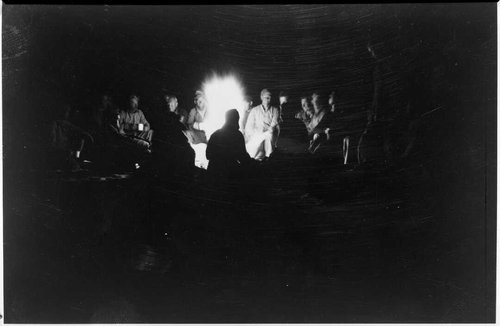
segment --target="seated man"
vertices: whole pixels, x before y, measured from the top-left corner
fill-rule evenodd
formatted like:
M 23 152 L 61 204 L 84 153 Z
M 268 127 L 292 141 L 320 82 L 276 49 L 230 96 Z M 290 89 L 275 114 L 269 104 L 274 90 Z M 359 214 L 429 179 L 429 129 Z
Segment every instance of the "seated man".
M 188 116 L 188 113 L 183 109 L 179 108 L 178 104 L 178 100 L 176 96 L 172 95 L 166 95 L 165 98 L 169 108 L 169 111 L 177 116 L 179 121 L 183 124 L 186 124 Z
M 333 118 L 335 125 L 330 127 L 326 129 L 328 139 L 335 137 L 336 143 L 341 142 L 343 164 L 346 165 L 348 161 L 351 136 L 350 135 L 350 129 L 349 122 L 344 118 L 345 112 L 336 109 L 336 100 L 335 91 L 332 91 L 329 96 L 328 103 L 330 108 L 329 113 Z
M 301 121 L 306 128 L 310 122 L 314 112 L 313 108 L 312 108 L 307 95 L 303 95 L 300 99 L 301 99 L 301 110 L 295 114 L 295 119 L 297 119 Z
M 279 111 L 276 107 L 270 106 L 271 98 L 271 92 L 266 89 L 261 90 L 261 105 L 254 107 L 250 112 L 245 129 L 246 145 L 247 151 L 252 158 L 259 160 L 263 160 L 270 157 L 276 146 L 276 142 L 279 130 Z
M 139 104 L 139 97 L 136 95 L 132 95 L 130 98 L 130 105 L 128 110 L 122 110 L 120 113 L 118 122 L 120 127 L 119 132 L 126 135 L 132 139 L 138 145 L 142 147 L 150 148 L 152 140 L 153 130 L 150 129 L 150 125 L 146 119 L 143 112 L 138 108 Z
M 102 111 L 101 126 L 98 133 L 99 137 L 98 145 L 93 148 L 94 155 L 93 158 L 98 168 L 108 171 L 123 171 L 131 169 L 136 169 L 136 163 L 142 165 L 142 162 L 146 160 L 150 151 L 150 146 L 146 141 L 130 136 L 122 129 L 121 118 L 123 115 L 116 106 L 108 102 Z M 109 100 L 103 97 L 103 104 Z
M 310 121 L 307 127 L 308 133 L 311 139 L 310 141 L 309 152 L 314 153 L 319 147 L 319 146 L 329 140 L 329 131 L 332 121 L 332 116 L 330 112 L 324 108 L 323 98 L 321 96 L 319 92 L 314 92 L 312 96 L 312 101 L 314 112 Z
M 190 110 L 186 123 L 187 127 L 187 134 L 188 138 L 192 144 L 207 143 L 207 137 L 204 128 L 203 124 L 207 115 L 207 105 L 206 100 L 204 95 L 202 91 L 197 91 L 194 98 L 195 107 Z
M 208 108 L 205 94 L 199 90 L 195 94 L 195 100 L 194 98 L 195 107 L 190 110 L 186 124 L 187 129 L 184 132 L 191 146 L 196 153 L 195 164 L 197 167 L 205 169 L 207 168 L 208 161 L 205 155 L 207 142 L 206 120 L 208 112 Z
M 301 102 L 301 109 L 303 109 L 295 114 L 295 118 L 300 120 L 304 122 L 305 124 L 309 123 L 313 113 L 313 111 L 310 104 L 308 100 L 308 95 L 304 95 L 300 98 Z
M 239 113 L 235 108 L 226 112 L 226 121 L 223 127 L 213 133 L 208 143 L 206 151 L 206 156 L 209 161 L 208 170 L 207 172 L 214 176 L 222 177 L 220 176 L 232 177 L 236 175 L 240 166 L 244 165 L 252 160 L 246 151 L 245 146 L 244 138 L 241 132 L 238 130 L 239 126 Z

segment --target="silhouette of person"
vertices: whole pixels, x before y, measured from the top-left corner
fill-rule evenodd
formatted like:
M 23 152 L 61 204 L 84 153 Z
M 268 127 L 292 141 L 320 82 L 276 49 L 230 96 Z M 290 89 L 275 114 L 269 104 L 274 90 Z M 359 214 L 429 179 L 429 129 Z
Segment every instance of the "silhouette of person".
M 236 177 L 240 168 L 252 160 L 246 151 L 244 138 L 242 134 L 239 130 L 239 113 L 235 108 L 226 112 L 226 120 L 224 126 L 213 133 L 208 143 L 206 151 L 206 156 L 209 161 L 207 172 L 214 176 Z

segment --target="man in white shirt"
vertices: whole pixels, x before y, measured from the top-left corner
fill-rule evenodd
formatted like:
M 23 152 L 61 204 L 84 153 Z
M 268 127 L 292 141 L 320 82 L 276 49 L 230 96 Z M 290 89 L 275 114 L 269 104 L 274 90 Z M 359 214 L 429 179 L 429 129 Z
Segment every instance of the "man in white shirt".
M 279 130 L 279 109 L 270 105 L 272 93 L 266 89 L 261 90 L 261 104 L 253 108 L 252 109 L 249 114 L 245 129 L 246 145 L 247 151 L 251 157 L 257 160 L 263 160 L 270 157 L 274 150 L 276 145 L 276 141 Z

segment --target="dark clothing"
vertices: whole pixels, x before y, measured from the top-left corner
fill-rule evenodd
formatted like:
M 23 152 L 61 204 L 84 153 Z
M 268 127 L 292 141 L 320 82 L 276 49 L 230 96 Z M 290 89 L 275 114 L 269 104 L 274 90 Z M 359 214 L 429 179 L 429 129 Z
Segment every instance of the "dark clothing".
M 290 107 L 289 103 L 284 103 L 279 105 L 279 122 L 280 124 L 284 122 L 288 115 L 289 115 Z
M 174 112 L 177 116 L 178 120 L 186 127 L 187 127 L 187 122 L 189 115 L 189 113 L 185 110 L 181 108 L 177 108 L 175 112 Z
M 93 139 L 89 133 L 67 120 L 57 120 L 53 122 L 51 129 L 51 147 L 47 154 L 48 154 L 48 161 L 55 167 L 69 168 L 73 170 L 77 170 L 80 169 L 75 157 L 76 153 L 80 152 L 84 149 L 85 141 L 92 143 Z
M 214 132 L 209 140 L 206 151 L 206 156 L 209 161 L 208 172 L 213 175 L 222 176 L 235 176 L 237 173 L 241 165 L 250 161 L 251 159 L 246 150 L 244 138 L 238 128 L 225 125 L 224 127 Z
M 318 112 L 317 114 L 315 113 L 312 118 L 309 124 L 308 131 L 309 129 L 309 135 L 312 136 L 317 133 L 324 133 L 327 128 L 331 128 L 331 127 L 333 123 L 333 119 L 334 117 L 332 113 L 324 109 L 323 110 Z
M 280 137 L 286 138 L 290 138 L 296 140 L 307 140 L 307 131 L 304 125 L 303 121 L 296 118 L 296 113 L 287 103 L 283 106 L 281 115 L 282 121 L 280 124 L 281 129 L 280 133 Z
M 132 138 L 133 141 L 138 143 L 138 145 L 143 146 L 149 145 L 151 144 L 153 132 L 150 128 L 149 122 L 147 121 L 143 112 L 138 109 L 130 111 L 121 111 L 120 114 L 119 123 L 121 132 Z M 143 131 L 139 130 L 139 125 L 143 125 Z
M 179 117 L 177 114 L 167 111 L 157 117 L 158 121 L 155 121 L 155 143 L 153 147 L 154 151 L 160 151 L 169 150 L 173 146 L 178 146 L 185 145 L 189 146 L 186 137 L 183 132 L 187 128 L 179 121 Z
M 314 114 L 308 126 L 310 141 L 309 152 L 313 153 L 323 144 L 328 143 L 330 139 L 327 135 L 326 130 L 332 127 L 334 117 L 332 113 L 324 109 Z
M 163 114 L 158 115 L 155 124 L 155 141 L 153 145 L 153 160 L 158 171 L 159 175 L 182 175 L 189 174 L 189 170 L 194 166 L 195 155 L 193 150 L 189 144 L 185 133 L 186 127 L 179 120 L 179 116 L 169 111 L 164 111 Z
M 109 107 L 102 113 L 102 126 L 99 132 L 99 143 L 93 149 L 93 159 L 100 167 L 111 171 L 128 170 L 135 168 L 135 163 L 141 163 L 148 159 L 150 144 L 147 140 L 141 139 L 132 135 L 128 136 L 126 132 L 120 130 L 124 125 L 120 123 L 120 113 L 117 107 Z
M 66 120 L 57 120 L 52 124 L 51 135 L 51 139 L 52 147 L 57 150 L 78 151 L 82 150 L 83 145 L 83 141 L 87 139 L 92 141 L 92 137 L 85 131 L 72 123 Z
M 109 134 L 111 128 L 114 132 L 118 132 L 119 128 L 118 118 L 120 110 L 112 104 L 104 105 L 93 107 L 90 125 L 89 130 L 90 134 L 96 139 L 96 148 L 98 148 L 107 141 Z

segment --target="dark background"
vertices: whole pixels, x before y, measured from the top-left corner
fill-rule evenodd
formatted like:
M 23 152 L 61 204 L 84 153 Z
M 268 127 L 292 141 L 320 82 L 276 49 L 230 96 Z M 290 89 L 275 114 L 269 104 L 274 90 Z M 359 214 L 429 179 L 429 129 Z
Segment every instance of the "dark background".
M 454 110 L 452 103 L 461 94 L 467 94 L 468 100 L 488 101 L 493 80 L 495 21 L 493 4 L 401 4 L 397 5 L 236 6 L 159 6 L 153 7 L 121 6 L 5 6 L 4 37 L 4 100 L 7 108 L 21 105 L 19 97 L 30 102 L 25 105 L 33 109 L 22 116 L 48 118 L 59 103 L 79 103 L 90 101 L 105 90 L 124 98 L 131 92 L 139 93 L 148 107 L 154 106 L 164 90 L 182 96 L 181 106 L 191 107 L 194 92 L 211 72 L 233 72 L 239 76 L 248 93 L 258 98 L 258 92 L 265 87 L 277 90 L 287 89 L 297 93 L 308 93 L 317 88 L 325 91 L 336 90 L 345 107 L 360 107 L 360 83 L 366 68 L 366 43 L 374 44 L 379 57 L 388 59 L 391 67 L 396 71 L 400 90 L 404 99 L 419 98 L 429 107 L 448 106 L 448 110 Z M 5 110 L 6 123 L 19 119 L 18 110 Z M 476 121 L 472 120 L 471 125 L 477 130 Z
M 464 261 L 456 271 L 464 273 L 457 286 L 472 284 L 481 297 L 460 321 L 492 320 L 494 313 L 496 177 L 496 4 L 462 4 L 343 5 L 203 6 L 134 7 L 86 6 L 3 6 L 3 141 L 5 193 L 9 194 L 18 185 L 13 181 L 25 172 L 39 169 L 40 150 L 47 141 L 49 124 L 67 103 L 85 110 L 104 92 L 111 92 L 120 104 L 132 92 L 140 94 L 145 112 L 158 106 L 165 91 L 179 95 L 181 107 L 190 108 L 194 92 L 211 72 L 231 72 L 239 77 L 248 93 L 258 100 L 259 89 L 267 87 L 275 91 L 287 89 L 295 96 L 318 89 L 327 92 L 337 90 L 339 105 L 346 109 L 363 111 L 363 79 L 369 71 L 366 48 L 368 42 L 374 45 L 377 53 L 395 72 L 396 92 L 390 95 L 403 105 L 413 100 L 418 115 L 438 108 L 430 132 L 434 178 L 433 185 L 436 189 L 436 216 L 443 221 L 444 229 L 454 232 L 450 251 Z

